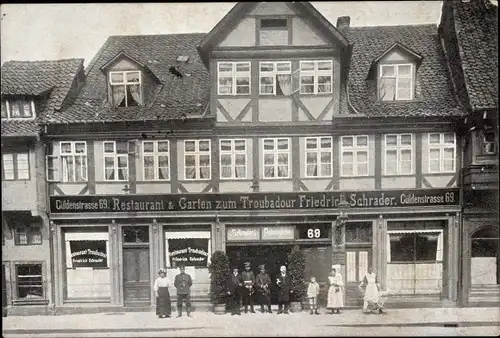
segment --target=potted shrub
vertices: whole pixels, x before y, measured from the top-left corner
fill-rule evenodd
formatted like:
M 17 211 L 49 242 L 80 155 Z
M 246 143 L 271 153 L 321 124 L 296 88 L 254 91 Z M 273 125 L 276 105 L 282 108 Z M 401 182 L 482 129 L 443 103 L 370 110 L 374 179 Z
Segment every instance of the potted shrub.
M 209 270 L 211 279 L 210 290 L 210 295 L 211 301 L 213 305 L 213 309 L 214 313 L 219 314 L 225 314 L 226 294 L 226 284 L 229 274 L 229 258 L 224 251 L 215 251 L 211 257 L 211 262 L 209 266 Z
M 292 312 L 298 312 L 302 310 L 302 306 L 301 302 L 305 296 L 307 291 L 306 287 L 305 274 L 305 254 L 298 249 L 294 249 L 288 256 L 288 272 L 291 278 L 291 291 L 293 291 L 291 295 L 291 301 L 290 306 Z

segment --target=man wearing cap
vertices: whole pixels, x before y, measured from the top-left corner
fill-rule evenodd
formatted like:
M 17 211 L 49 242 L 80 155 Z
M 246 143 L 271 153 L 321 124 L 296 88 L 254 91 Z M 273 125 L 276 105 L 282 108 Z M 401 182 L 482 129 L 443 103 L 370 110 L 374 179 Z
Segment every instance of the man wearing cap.
M 293 291 L 290 289 L 291 283 L 290 277 L 286 272 L 286 267 L 281 265 L 280 269 L 280 273 L 276 279 L 276 284 L 278 288 L 278 305 L 279 305 L 277 314 L 282 314 L 280 313 L 288 314 L 289 312 L 290 293 Z M 283 310 L 283 305 L 284 307 L 284 313 Z
M 244 262 L 245 270 L 241 274 L 245 288 L 242 290 L 243 294 L 243 303 L 245 307 L 245 313 L 249 312 L 248 311 L 248 305 L 250 304 L 251 313 L 255 313 L 254 309 L 253 300 L 253 296 L 255 289 L 254 290 L 255 278 L 254 274 L 251 270 L 250 262 Z
M 227 283 L 227 292 L 229 296 L 229 307 L 231 310 L 231 315 L 241 315 L 240 308 L 240 290 L 243 286 L 243 282 L 242 278 L 239 274 L 238 268 L 233 266 L 233 272 L 229 276 Z
M 260 298 L 261 313 L 265 313 L 264 305 L 267 305 L 267 312 L 272 313 L 271 307 L 270 294 L 271 279 L 265 271 L 265 265 L 259 265 L 260 272 L 256 278 L 256 287 L 259 292 Z
M 192 285 L 192 279 L 190 275 L 185 272 L 185 266 L 181 264 L 179 267 L 180 273 L 175 277 L 174 284 L 177 290 L 177 310 L 178 312 L 177 317 L 182 317 L 182 306 L 184 300 L 186 302 L 186 306 L 187 316 L 190 317 L 191 308 L 190 295 L 190 288 Z

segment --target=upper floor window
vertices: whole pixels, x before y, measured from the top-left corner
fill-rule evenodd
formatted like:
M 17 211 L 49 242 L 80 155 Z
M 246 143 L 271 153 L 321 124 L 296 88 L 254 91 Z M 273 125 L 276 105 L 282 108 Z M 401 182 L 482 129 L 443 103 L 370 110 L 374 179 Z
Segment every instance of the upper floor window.
M 83 182 L 87 180 L 87 146 L 85 141 L 76 142 L 71 141 L 71 142 L 60 142 L 61 152 L 62 174 L 61 178 L 62 182 Z
M 332 93 L 333 65 L 333 61 L 329 60 L 325 61 L 300 61 L 300 94 L 311 94 Z
M 267 138 L 263 140 L 263 156 L 264 160 L 263 162 L 264 178 L 290 178 L 290 138 Z
M 413 141 L 412 134 L 389 134 L 385 136 L 385 175 L 401 175 L 410 174 L 413 172 L 412 149 Z
M 305 148 L 306 164 L 305 177 L 330 177 L 332 174 L 332 160 L 333 154 L 332 141 L 332 137 L 307 137 L 305 140 Z
M 24 153 L 2 153 L 2 172 L 4 180 L 30 180 L 29 165 L 29 156 L 28 152 Z
M 141 71 L 113 71 L 109 73 L 111 92 L 114 107 L 128 107 L 142 105 L 143 102 L 142 97 L 142 92 Z
M 455 162 L 456 142 L 454 133 L 428 133 L 429 147 L 429 173 L 450 173 L 455 171 Z
M 481 151 L 483 155 L 489 155 L 496 154 L 496 142 L 495 140 L 496 136 L 495 131 L 483 131 L 481 137 Z
M 35 245 L 42 244 L 42 236 L 41 227 L 37 226 L 15 226 L 15 245 Z
M 1 111 L 1 119 L 29 119 L 35 117 L 35 106 L 33 100 L 25 99 L 13 99 L 9 100 L 2 100 Z
M 218 62 L 218 95 L 249 95 L 250 93 L 251 66 L 250 62 Z
M 185 180 L 209 180 L 211 177 L 211 153 L 210 140 L 184 140 L 184 150 Z
M 260 95 L 276 95 L 280 96 L 287 95 L 287 96 L 291 94 L 291 61 L 282 61 L 280 62 L 260 62 Z
M 169 180 L 169 143 L 168 139 L 163 141 L 143 141 L 143 173 L 145 181 L 162 180 Z
M 128 141 L 106 141 L 103 143 L 104 151 L 104 177 L 105 181 L 124 181 L 128 180 Z
M 259 35 L 259 45 L 288 45 L 289 41 L 288 22 L 287 18 L 260 18 Z
M 368 151 L 368 136 L 364 135 L 358 136 L 341 136 L 341 176 L 368 176 L 368 158 L 369 160 Z
M 247 158 L 246 139 L 220 139 L 220 174 L 222 179 L 244 179 L 247 175 Z
M 380 65 L 378 89 L 379 87 L 379 99 L 383 101 L 408 100 L 413 100 L 413 64 L 386 64 L 384 65 Z

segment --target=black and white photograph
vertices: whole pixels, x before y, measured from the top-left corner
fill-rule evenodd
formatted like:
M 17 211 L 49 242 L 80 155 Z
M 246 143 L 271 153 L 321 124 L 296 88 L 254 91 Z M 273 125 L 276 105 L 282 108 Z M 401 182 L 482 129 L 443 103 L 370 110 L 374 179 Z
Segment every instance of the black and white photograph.
M 114 3 L 4 3 L 0 6 L 1 78 L 2 260 L 2 336 L 8 338 L 81 337 L 500 336 L 499 131 L 498 110 L 498 2 L 494 0 L 444 0 L 438 1 L 216 2 Z

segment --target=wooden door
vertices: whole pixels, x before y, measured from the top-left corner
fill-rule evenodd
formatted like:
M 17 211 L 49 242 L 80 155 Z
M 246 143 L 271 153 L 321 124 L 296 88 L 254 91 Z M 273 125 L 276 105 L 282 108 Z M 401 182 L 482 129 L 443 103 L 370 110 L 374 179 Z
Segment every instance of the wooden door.
M 326 305 L 328 286 L 328 276 L 330 272 L 332 264 L 332 250 L 331 246 L 313 246 L 309 247 L 302 247 L 301 249 L 305 254 L 305 271 L 304 275 L 306 281 L 310 281 L 311 276 L 314 276 L 320 285 L 320 294 L 318 298 L 318 303 L 322 306 Z
M 372 252 L 371 248 L 346 248 L 346 275 L 344 279 L 346 282 L 346 306 L 363 306 L 363 295 L 358 287 L 365 275 L 372 260 Z
M 132 247 L 123 247 L 123 267 L 124 289 L 124 306 L 149 306 L 151 303 L 151 280 L 149 254 L 149 247 L 145 246 L 136 246 Z

